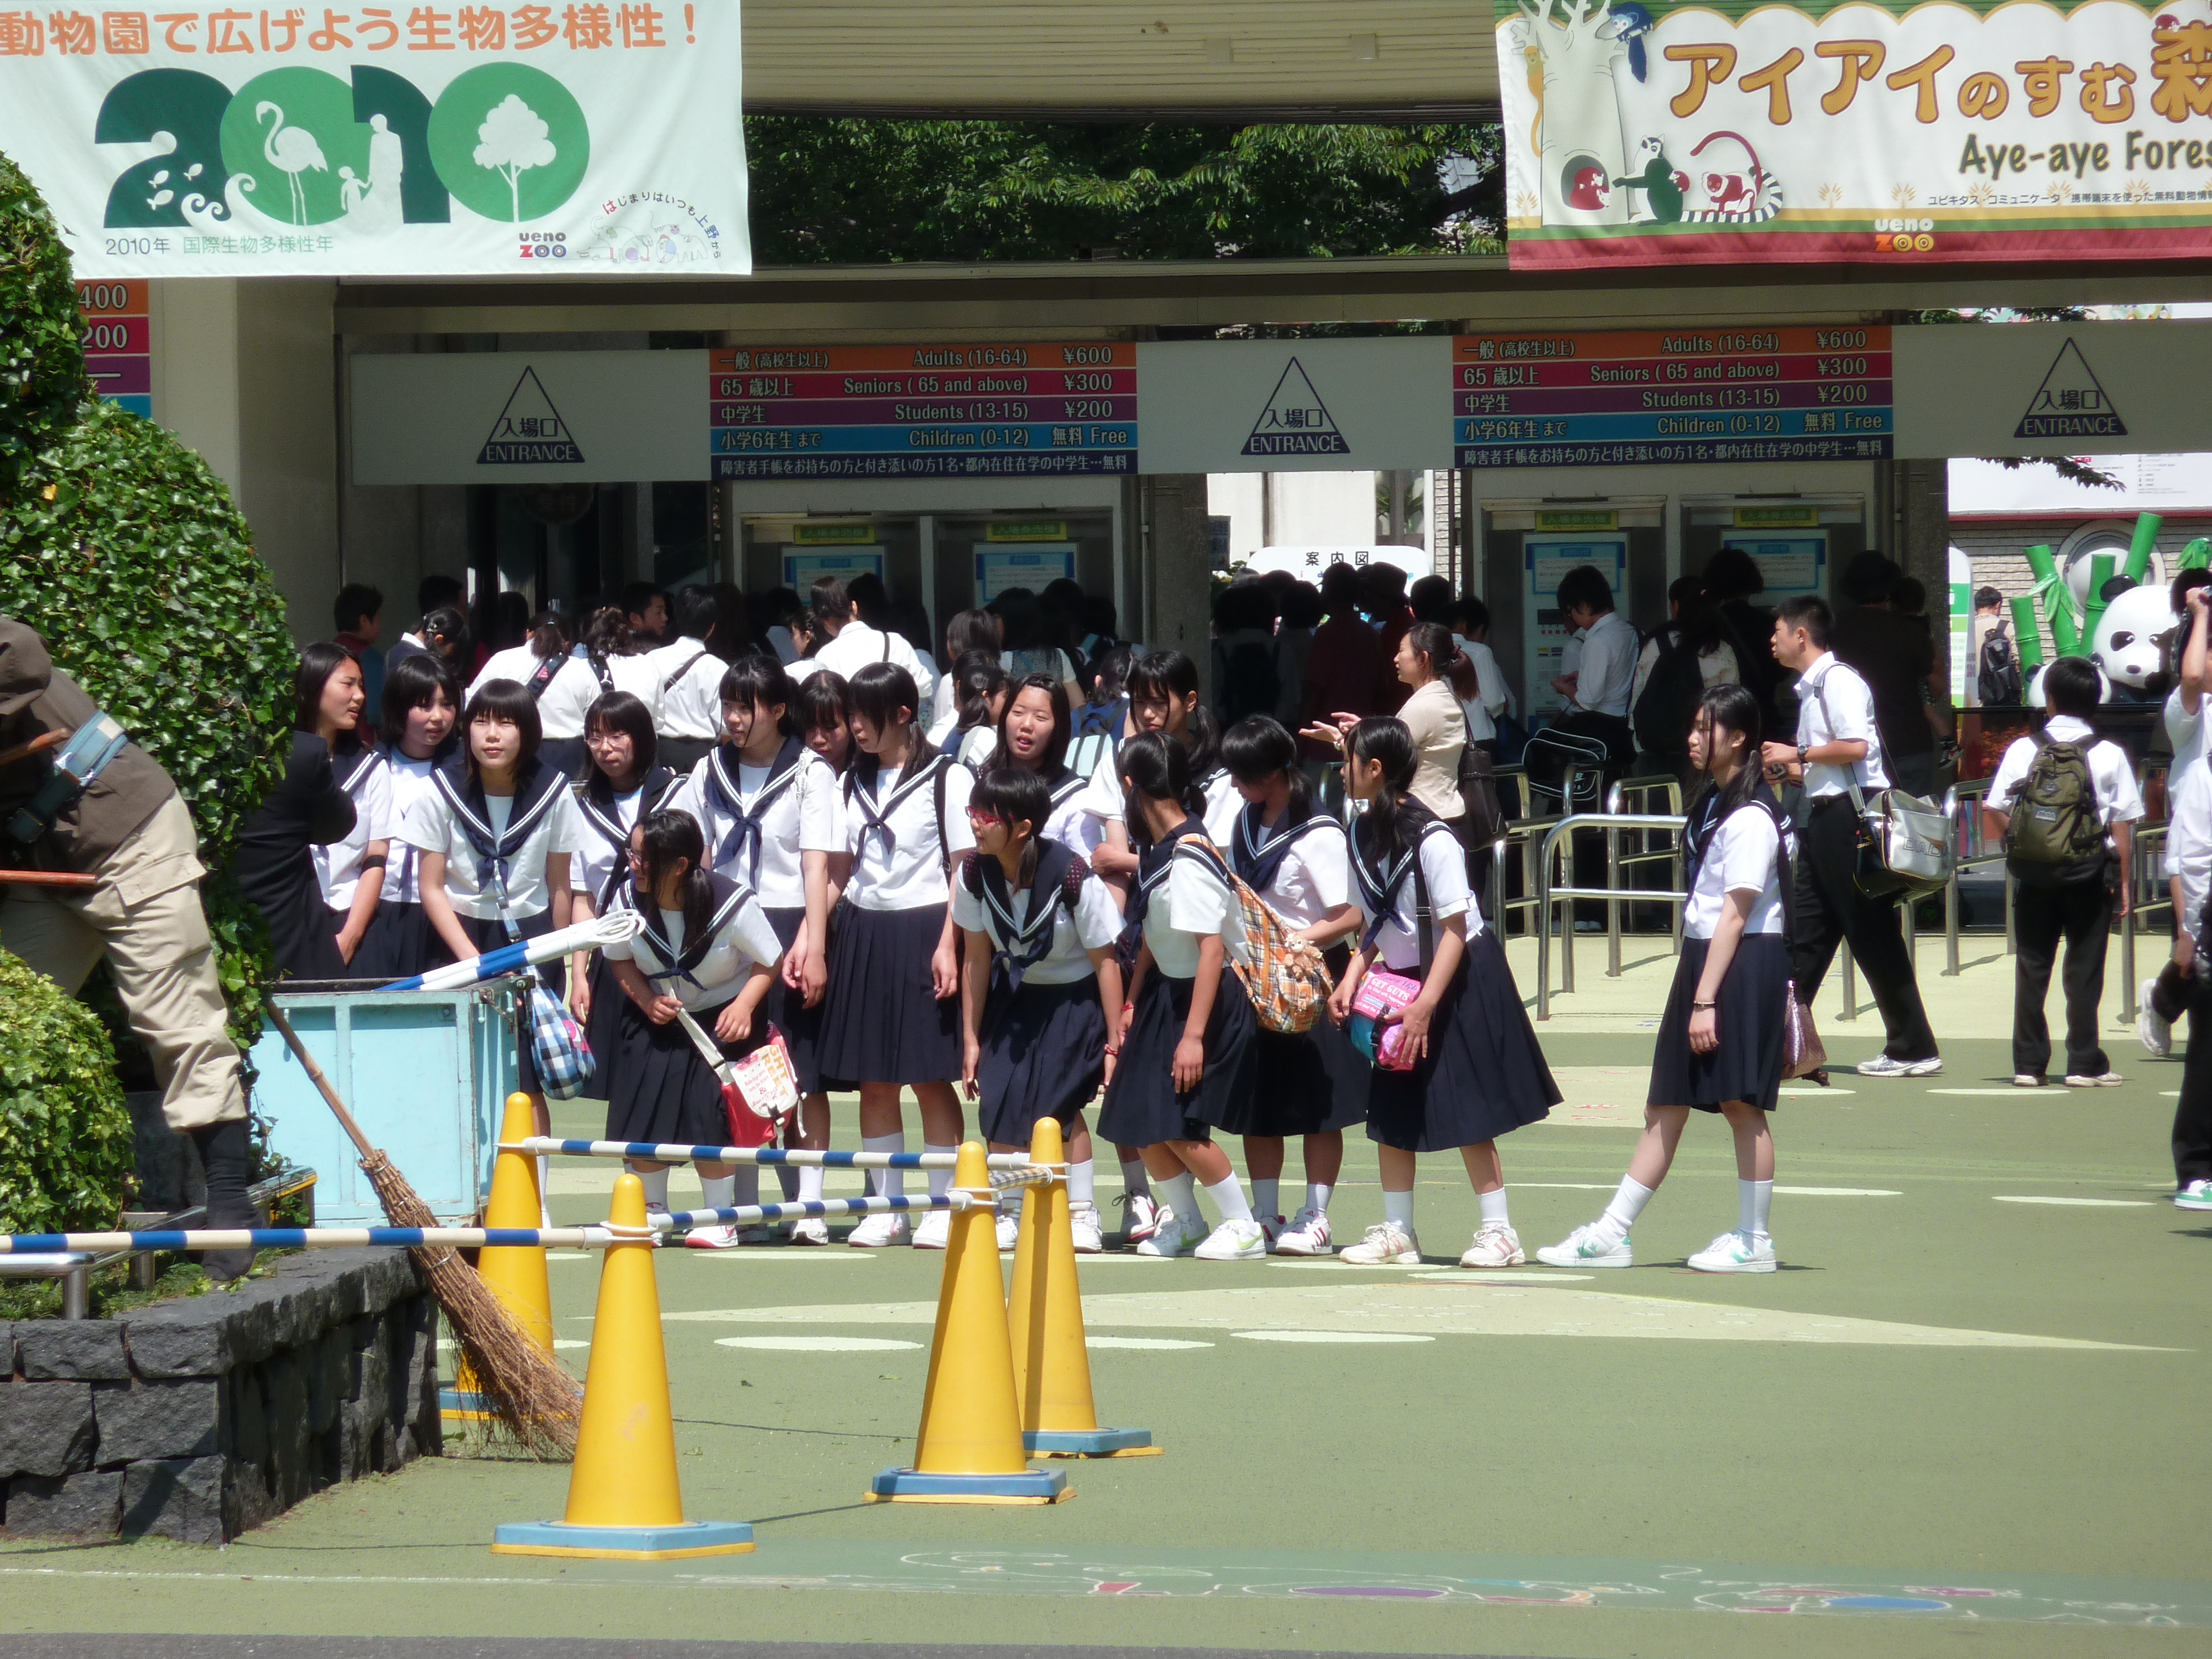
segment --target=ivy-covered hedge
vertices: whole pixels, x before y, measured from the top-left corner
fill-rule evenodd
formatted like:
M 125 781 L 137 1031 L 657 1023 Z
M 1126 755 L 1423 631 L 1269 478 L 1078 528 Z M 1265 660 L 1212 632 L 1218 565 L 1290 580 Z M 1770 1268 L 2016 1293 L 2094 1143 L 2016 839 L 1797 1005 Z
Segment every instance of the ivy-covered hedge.
M 23 461 L 69 422 L 90 391 L 82 357 L 82 328 L 67 255 L 44 203 L 25 177 L 4 155 L 0 155 L 0 490 L 4 490 Z
M 133 1132 L 107 1035 L 96 1014 L 11 954 L 0 952 L 0 1231 L 25 1232 L 106 1230 L 116 1224 L 133 1161 Z

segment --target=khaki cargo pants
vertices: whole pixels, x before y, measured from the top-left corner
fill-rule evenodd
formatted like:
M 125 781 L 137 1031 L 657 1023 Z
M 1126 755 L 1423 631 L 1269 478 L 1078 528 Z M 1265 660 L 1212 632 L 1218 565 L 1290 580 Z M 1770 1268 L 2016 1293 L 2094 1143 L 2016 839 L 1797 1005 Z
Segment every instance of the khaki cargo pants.
M 180 799 L 173 795 L 101 867 L 102 884 L 86 895 L 48 888 L 0 885 L 0 945 L 74 994 L 105 955 L 133 1031 L 151 1052 L 168 1127 L 175 1133 L 246 1116 L 237 1049 L 226 1031 L 227 1012 L 197 884 L 204 873 L 190 813 Z

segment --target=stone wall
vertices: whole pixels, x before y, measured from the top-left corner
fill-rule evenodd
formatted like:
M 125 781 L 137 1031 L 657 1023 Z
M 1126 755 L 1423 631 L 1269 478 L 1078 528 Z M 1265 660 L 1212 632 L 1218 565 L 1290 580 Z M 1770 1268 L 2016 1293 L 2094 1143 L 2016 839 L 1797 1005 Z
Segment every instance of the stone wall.
M 441 1449 L 435 1303 L 404 1250 L 313 1251 L 281 1259 L 270 1277 L 99 1321 L 0 1322 L 0 1519 L 8 1534 L 158 1535 L 198 1543 L 223 1543 L 329 1485 L 383 1472 Z

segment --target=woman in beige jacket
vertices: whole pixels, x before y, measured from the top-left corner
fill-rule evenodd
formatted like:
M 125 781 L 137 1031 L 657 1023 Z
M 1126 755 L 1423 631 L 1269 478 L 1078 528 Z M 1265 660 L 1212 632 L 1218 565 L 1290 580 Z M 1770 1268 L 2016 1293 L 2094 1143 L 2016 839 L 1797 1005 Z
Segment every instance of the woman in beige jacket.
M 1475 668 L 1445 626 L 1433 623 L 1418 623 L 1409 629 L 1398 647 L 1394 664 L 1399 679 L 1413 690 L 1397 714 L 1413 737 L 1419 762 L 1411 793 L 1438 818 L 1457 825 L 1466 810 L 1459 787 L 1460 761 L 1467 742 L 1467 727 L 1462 702 L 1477 696 Z

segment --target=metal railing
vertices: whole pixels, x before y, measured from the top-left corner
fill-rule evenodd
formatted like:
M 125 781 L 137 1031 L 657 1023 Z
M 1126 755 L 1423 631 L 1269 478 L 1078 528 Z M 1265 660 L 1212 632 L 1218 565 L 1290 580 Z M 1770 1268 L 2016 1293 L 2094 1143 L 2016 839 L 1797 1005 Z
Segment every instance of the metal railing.
M 1961 974 L 1960 933 L 1960 903 L 1959 889 L 1960 878 L 1969 872 L 2005 863 L 2002 847 L 1990 850 L 1982 810 L 1991 780 L 1985 778 L 1959 782 L 1947 791 L 1942 807 L 1957 860 L 1944 889 L 1946 962 L 1942 976 L 1958 976 Z M 2015 951 L 2012 882 L 2008 873 L 2005 879 L 2002 910 L 2007 955 Z
M 2122 964 L 2116 1017 L 2131 1023 L 2137 1011 L 2136 939 L 2147 917 L 2161 916 L 2165 925 L 2160 933 L 2170 935 L 2174 920 L 2171 886 L 2161 872 L 2169 825 L 2164 823 L 2147 826 L 2138 823 L 2133 838 L 2130 902 L 2128 916 L 2119 919 Z
M 1622 888 L 1620 872 L 1631 866 L 1662 862 L 1668 866 L 1672 889 L 1686 890 L 1685 838 L 1680 833 L 1668 834 L 1665 847 L 1654 847 L 1654 837 L 1662 832 L 1644 829 L 1630 831 L 1638 838 L 1635 851 L 1625 853 L 1620 849 L 1621 830 L 1610 827 L 1605 831 L 1608 888 Z M 1608 815 L 1669 816 L 1681 821 L 1684 805 L 1680 780 L 1670 776 L 1622 779 L 1608 791 L 1605 810 Z M 1619 904 L 1607 904 L 1608 977 L 1620 977 L 1622 972 Z M 1670 948 L 1678 955 L 1681 947 L 1684 906 L 1670 907 Z M 1660 794 L 1664 810 L 1656 812 L 1651 795 Z M 1632 794 L 1639 798 L 1632 809 L 1626 799 Z
M 1594 889 L 1574 886 L 1571 841 L 1564 866 L 1566 885 L 1553 886 L 1550 878 L 1555 848 L 1577 829 L 1626 829 L 1680 831 L 1686 826 L 1682 817 L 1649 814 L 1580 813 L 1560 817 L 1544 830 L 1536 863 L 1534 905 L 1537 917 L 1538 960 L 1537 1019 L 1548 1019 L 1550 993 L 1550 949 L 1554 905 L 1585 899 L 1607 902 L 1614 919 L 1615 961 L 1617 964 L 1617 906 L 1623 902 L 1663 902 L 1680 906 L 1688 896 L 1682 890 Z M 1573 925 L 1571 909 L 1561 931 L 1562 992 L 1574 990 Z

